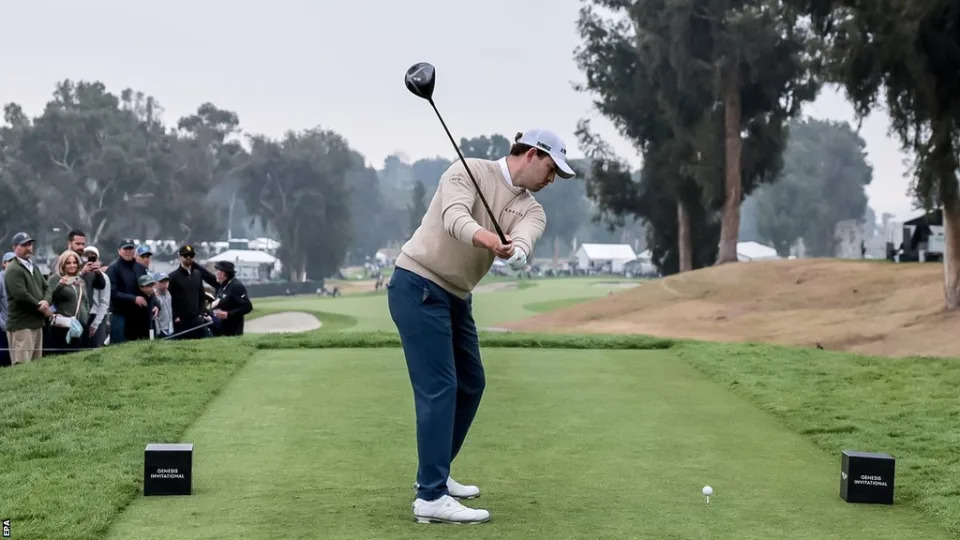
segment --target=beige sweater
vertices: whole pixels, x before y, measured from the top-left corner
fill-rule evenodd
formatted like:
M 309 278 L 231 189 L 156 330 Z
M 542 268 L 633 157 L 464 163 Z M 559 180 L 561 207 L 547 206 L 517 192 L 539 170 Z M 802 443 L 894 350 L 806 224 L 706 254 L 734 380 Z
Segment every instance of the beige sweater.
M 495 229 L 462 163 L 458 159 L 441 177 L 438 187 L 419 226 L 412 236 L 402 247 L 396 262 L 397 267 L 406 269 L 434 282 L 459 298 L 466 298 L 491 267 L 495 256 L 489 249 L 472 246 L 473 237 L 482 227 L 494 233 Z M 523 250 L 529 259 L 546 225 L 546 218 L 542 207 L 528 190 L 508 184 L 498 161 L 471 158 L 466 160 L 504 234 L 510 237 L 515 247 Z

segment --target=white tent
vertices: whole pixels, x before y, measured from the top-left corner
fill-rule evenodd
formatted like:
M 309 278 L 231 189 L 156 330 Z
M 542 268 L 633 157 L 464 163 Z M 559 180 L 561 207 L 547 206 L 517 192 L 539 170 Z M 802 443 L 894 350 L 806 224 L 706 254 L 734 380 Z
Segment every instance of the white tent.
M 748 261 L 761 260 L 780 259 L 776 249 L 754 241 L 747 241 L 737 243 L 737 253 L 739 261 Z
M 253 282 L 269 280 L 272 271 L 278 270 L 278 259 L 272 255 L 263 251 L 235 249 L 230 249 L 210 258 L 205 262 L 211 264 L 220 261 L 228 261 L 234 263 L 237 273 L 237 278 Z
M 576 253 L 579 269 L 588 269 L 592 267 L 602 267 L 609 265 L 609 271 L 615 273 L 619 273 L 623 271 L 623 265 L 627 262 L 637 259 L 637 255 L 629 244 L 603 244 L 585 243 L 580 245 Z

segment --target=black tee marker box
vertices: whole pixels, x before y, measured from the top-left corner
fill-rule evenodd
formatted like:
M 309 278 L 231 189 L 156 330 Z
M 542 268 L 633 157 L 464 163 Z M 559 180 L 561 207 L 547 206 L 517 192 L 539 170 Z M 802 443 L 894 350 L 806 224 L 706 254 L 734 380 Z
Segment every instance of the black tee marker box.
M 170 444 L 153 443 L 146 445 L 144 461 L 144 496 L 165 495 L 190 495 L 192 491 L 192 466 L 193 444 L 187 443 Z
M 842 499 L 849 503 L 893 504 L 894 494 L 895 460 L 891 455 L 884 453 L 872 453 L 843 450 L 841 460 L 841 482 L 840 495 Z

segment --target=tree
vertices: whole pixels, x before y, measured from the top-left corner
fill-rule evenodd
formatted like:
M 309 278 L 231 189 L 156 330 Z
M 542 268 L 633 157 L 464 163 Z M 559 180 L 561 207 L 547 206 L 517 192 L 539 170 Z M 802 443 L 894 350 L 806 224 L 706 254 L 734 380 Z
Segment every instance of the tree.
M 369 166 L 350 172 L 347 181 L 350 193 L 349 211 L 351 218 L 353 235 L 349 248 L 350 258 L 347 264 L 356 264 L 365 262 L 367 257 L 373 257 L 376 251 L 398 236 L 398 225 L 391 223 L 392 215 L 389 200 L 384 197 L 377 171 Z
M 686 243 L 694 237 L 689 219 L 701 211 L 688 206 L 700 205 L 706 225 L 718 200 L 724 216 L 717 263 L 735 261 L 741 199 L 759 184 L 775 179 L 780 166 L 785 121 L 797 113 L 802 102 L 813 98 L 818 84 L 811 77 L 803 53 L 806 38 L 795 18 L 786 17 L 773 1 L 694 0 L 690 2 L 595 0 L 582 9 L 579 26 L 584 43 L 577 51 L 578 63 L 587 76 L 587 83 L 578 88 L 599 94 L 597 106 L 643 154 L 645 164 L 651 160 L 664 164 L 657 176 L 660 190 L 676 207 L 681 272 L 691 267 L 694 249 Z M 591 4 L 609 9 L 616 17 L 605 20 Z
M 181 118 L 177 123 L 178 135 L 172 158 L 176 164 L 168 189 L 162 190 L 164 206 L 167 210 L 164 216 L 164 231 L 183 241 L 194 240 L 197 233 L 215 237 L 223 237 L 237 225 L 246 214 L 246 209 L 238 193 L 240 181 L 238 172 L 249 157 L 236 139 L 240 134 L 238 114 L 206 102 L 199 106 L 196 113 Z
M 656 262 L 683 272 L 694 268 L 694 238 L 701 239 L 706 235 L 693 233 L 694 215 L 709 216 L 709 209 L 715 206 L 713 194 L 720 179 L 716 147 L 718 132 L 702 120 L 702 111 L 712 103 L 708 80 L 691 81 L 688 73 L 675 68 L 667 51 L 672 39 L 671 20 L 664 19 L 668 7 L 665 1 L 636 2 L 598 1 L 586 4 L 581 10 L 578 26 L 583 42 L 576 52 L 577 63 L 586 76 L 586 82 L 575 86 L 576 90 L 597 94 L 594 104 L 640 152 L 643 158 L 644 170 L 639 179 L 633 177 L 626 163 L 612 152 L 607 144 L 590 131 L 589 122 L 581 120 L 576 135 L 591 164 L 587 182 L 587 194 L 598 204 L 602 218 L 611 227 L 622 226 L 627 216 L 634 215 L 648 223 L 648 244 L 660 247 L 660 256 L 674 258 L 676 265 L 668 265 L 665 258 Z M 604 19 L 596 7 L 610 8 L 615 17 Z M 675 250 L 663 247 L 667 237 L 676 242 Z
M 121 219 L 131 206 L 143 203 L 151 197 L 150 186 L 158 184 L 155 158 L 158 151 L 153 139 L 155 130 L 132 110 L 120 108 L 120 99 L 105 90 L 103 83 L 66 80 L 58 84 L 53 98 L 20 139 L 20 150 L 24 160 L 40 178 L 44 191 L 39 210 L 49 221 L 68 229 L 78 227 L 87 231 L 90 244 L 116 240 L 121 232 Z
M 263 136 L 251 137 L 251 159 L 240 171 L 242 181 L 241 194 L 247 206 L 255 217 L 273 226 L 279 233 L 281 245 L 277 256 L 283 261 L 285 277 L 294 282 L 304 281 L 307 277 L 322 278 L 334 274 L 343 261 L 352 238 L 352 227 L 349 206 L 350 193 L 347 179 L 364 167 L 364 157 L 351 148 L 342 136 L 332 131 L 316 128 L 299 133 L 288 132 L 282 140 L 275 141 Z
M 409 219 L 409 230 L 411 234 L 419 227 L 422 219 L 427 209 L 425 200 L 426 192 L 424 185 L 421 181 L 416 181 L 412 192 L 411 203 L 408 207 Z
M 461 138 L 460 145 L 461 152 L 465 158 L 479 158 L 491 160 L 495 160 L 508 154 L 511 144 L 507 138 L 500 134 L 496 134 L 489 136 L 480 136 L 469 139 Z
M 785 164 L 781 180 L 770 186 L 764 186 L 757 199 L 757 225 L 762 236 L 773 244 L 781 256 L 789 255 L 791 246 L 801 237 L 811 256 L 831 257 L 836 255 L 835 227 L 838 222 L 851 219 L 860 220 L 868 211 L 865 187 L 872 181 L 872 169 L 866 162 L 865 141 L 846 123 L 808 119 L 791 123 L 789 143 L 785 155 Z
M 823 40 L 821 51 L 825 77 L 845 88 L 859 119 L 864 118 L 882 100 L 891 119 L 892 129 L 899 139 L 903 150 L 914 155 L 912 193 L 920 206 L 929 211 L 937 207 L 942 208 L 945 233 L 944 280 L 945 310 L 952 311 L 960 308 L 960 187 L 956 176 L 960 164 L 960 99 L 960 41 L 956 23 L 960 13 L 960 6 L 954 0 L 891 0 L 883 2 L 860 0 L 784 0 L 786 4 L 811 17 L 814 28 Z
M 19 105 L 11 103 L 4 107 L 4 124 L 0 129 L 0 214 L 3 218 L 0 222 L 0 245 L 7 246 L 13 235 L 22 230 L 37 234 L 43 221 L 38 212 L 41 192 L 38 176 L 22 155 L 21 138 L 33 127 Z

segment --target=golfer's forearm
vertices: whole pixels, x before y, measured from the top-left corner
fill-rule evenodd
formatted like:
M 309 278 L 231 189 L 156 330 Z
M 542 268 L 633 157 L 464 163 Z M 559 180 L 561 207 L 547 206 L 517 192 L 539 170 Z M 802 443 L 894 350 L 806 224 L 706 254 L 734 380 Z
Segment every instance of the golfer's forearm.
M 545 229 L 546 223 L 545 214 L 541 208 L 537 208 L 531 210 L 521 221 L 514 226 L 510 233 L 511 239 L 515 246 L 521 248 L 528 257 L 532 256 L 533 249 Z

